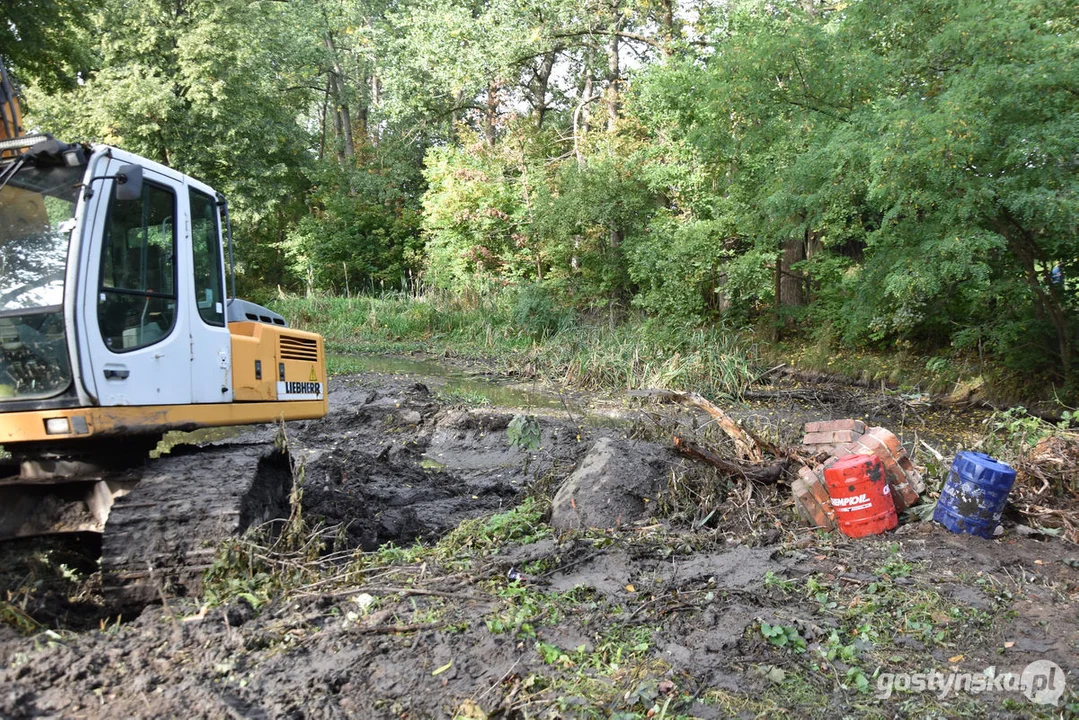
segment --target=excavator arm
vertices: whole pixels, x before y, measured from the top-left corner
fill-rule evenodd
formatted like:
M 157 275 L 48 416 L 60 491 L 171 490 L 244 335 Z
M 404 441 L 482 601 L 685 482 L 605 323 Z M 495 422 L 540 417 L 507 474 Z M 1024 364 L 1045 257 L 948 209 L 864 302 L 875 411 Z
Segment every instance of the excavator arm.
M 24 132 L 22 125 L 21 111 L 18 99 L 5 67 L 0 62 L 0 141 L 17 138 L 23 136 Z M 6 155 L 7 151 L 0 151 L 0 156 Z

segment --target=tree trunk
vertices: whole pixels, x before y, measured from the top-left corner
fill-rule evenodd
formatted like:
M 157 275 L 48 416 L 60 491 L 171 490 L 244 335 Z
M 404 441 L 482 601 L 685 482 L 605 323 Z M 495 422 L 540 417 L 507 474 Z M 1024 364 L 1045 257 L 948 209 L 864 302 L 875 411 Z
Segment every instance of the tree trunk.
M 807 228 L 805 235 L 805 259 L 810 260 L 818 253 L 823 251 L 823 243 L 821 239 L 821 233 Z
M 361 103 L 357 110 L 356 129 L 355 134 L 359 136 L 362 140 L 366 140 L 368 136 L 369 108 L 367 104 Z
M 329 103 L 330 93 L 330 86 L 328 81 L 327 86 L 320 109 L 320 138 L 318 158 L 321 162 L 325 157 Z
M 1042 257 L 1034 237 L 1005 210 L 1003 220 L 997 222 L 995 228 L 1006 240 L 1010 250 L 1022 269 L 1027 284 L 1035 300 L 1035 309 L 1049 319 L 1055 331 L 1063 379 L 1066 383 L 1072 381 L 1073 373 L 1074 340 L 1072 334 L 1071 318 L 1063 303 L 1060 291 L 1043 283 L 1036 270 L 1036 262 L 1046 263 L 1047 259 Z
M 590 113 L 587 106 L 598 98 L 592 94 L 593 82 L 590 74 L 585 80 L 581 94 L 581 98 L 574 112 L 573 119 L 573 137 L 574 151 L 578 167 L 584 167 L 584 159 L 580 144 L 581 135 L 587 134 L 590 127 Z
M 612 24 L 612 31 L 608 40 L 607 50 L 608 72 L 608 94 L 607 99 L 608 113 L 607 130 L 613 132 L 620 115 L 621 105 L 620 98 L 621 86 L 619 50 L 620 46 L 620 37 L 617 33 L 621 26 L 623 19 L 621 13 L 615 10 L 614 20 Z
M 789 318 L 784 318 L 783 308 L 804 306 L 804 278 L 790 269 L 792 265 L 805 259 L 805 245 L 802 238 L 784 240 L 777 256 L 774 272 L 774 311 L 775 321 L 772 333 L 772 340 L 777 342 L 790 324 Z
M 362 80 L 361 86 L 358 92 L 356 117 L 353 136 L 361 149 L 370 142 L 369 135 L 369 129 L 371 110 L 371 98 L 367 90 L 370 86 L 371 76 L 369 71 L 365 71 Z
M 623 239 L 623 233 L 618 227 L 612 227 L 609 232 L 609 248 L 610 250 L 608 262 L 612 264 L 621 264 L 620 251 Z M 621 296 L 621 290 L 617 283 L 610 289 L 609 302 L 609 328 L 614 331 L 617 321 L 617 310 L 620 304 Z
M 662 44 L 662 53 L 664 58 L 670 58 L 673 52 L 675 36 L 674 0 L 661 0 L 660 4 L 661 10 L 661 16 L 660 20 L 662 29 L 661 33 L 663 41 Z
M 485 136 L 488 147 L 494 149 L 497 138 L 497 124 L 498 116 L 499 96 L 498 92 L 499 86 L 495 80 L 488 83 L 487 91 L 486 108 L 484 119 Z
M 335 129 L 339 131 L 338 136 L 342 144 L 341 152 L 344 160 L 348 160 L 355 156 L 355 146 L 353 140 L 352 123 L 345 82 L 345 76 L 336 52 L 331 33 L 327 33 L 324 37 L 324 44 L 328 52 L 331 64 L 330 76 L 334 102 L 336 107 Z
M 552 51 L 544 55 L 536 74 L 533 92 L 533 115 L 537 129 L 542 129 L 548 107 L 547 98 L 549 88 L 550 78 L 558 55 L 558 51 Z
M 370 107 L 377 110 L 381 104 L 381 84 L 376 69 L 372 69 L 370 77 Z M 373 146 L 377 146 L 380 141 L 380 133 L 377 123 L 374 128 L 368 127 L 369 141 Z
M 328 85 L 331 104 L 333 105 L 332 113 L 334 128 L 334 152 L 339 164 L 343 165 L 345 161 L 344 149 L 341 142 L 344 132 L 342 125 L 342 118 L 337 108 L 337 98 L 339 94 L 336 76 L 331 72 L 328 77 Z
M 805 260 L 805 245 L 802 238 L 793 238 L 784 241 L 782 254 L 780 288 L 780 302 L 782 307 L 801 307 L 804 303 L 804 278 L 792 270 L 792 265 Z
M 343 146 L 343 151 L 346 161 L 351 160 L 355 154 L 355 145 L 353 137 L 352 123 L 350 111 L 348 103 L 344 97 L 343 87 L 339 81 L 338 88 L 342 96 L 339 100 L 338 107 L 338 111 L 340 115 L 340 123 L 343 130 L 342 138 Z

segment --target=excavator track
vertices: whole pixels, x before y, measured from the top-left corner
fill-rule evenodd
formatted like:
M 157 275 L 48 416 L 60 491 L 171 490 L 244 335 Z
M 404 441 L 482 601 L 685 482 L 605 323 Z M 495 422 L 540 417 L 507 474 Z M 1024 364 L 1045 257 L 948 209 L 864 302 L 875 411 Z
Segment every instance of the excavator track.
M 134 490 L 114 501 L 102 537 L 102 588 L 107 601 L 114 605 L 132 605 L 157 601 L 165 597 L 197 594 L 201 588 L 203 571 L 212 564 L 219 541 L 275 517 L 287 517 L 292 475 L 288 452 L 271 446 L 234 444 L 196 448 L 186 446 L 174 449 L 168 456 L 148 461 Z

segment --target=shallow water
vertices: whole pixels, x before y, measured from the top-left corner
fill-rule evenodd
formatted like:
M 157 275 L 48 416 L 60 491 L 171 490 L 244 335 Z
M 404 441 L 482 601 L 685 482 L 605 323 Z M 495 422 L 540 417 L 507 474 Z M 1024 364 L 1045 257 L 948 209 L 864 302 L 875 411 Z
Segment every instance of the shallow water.
M 532 385 L 528 387 L 506 384 L 504 380 L 498 380 L 467 372 L 431 359 L 418 359 L 376 355 L 350 356 L 350 362 L 358 371 L 394 375 L 409 375 L 416 376 L 442 395 L 459 398 L 470 404 L 489 404 L 495 406 L 527 409 L 536 408 L 562 410 L 575 414 L 582 412 L 569 397 Z

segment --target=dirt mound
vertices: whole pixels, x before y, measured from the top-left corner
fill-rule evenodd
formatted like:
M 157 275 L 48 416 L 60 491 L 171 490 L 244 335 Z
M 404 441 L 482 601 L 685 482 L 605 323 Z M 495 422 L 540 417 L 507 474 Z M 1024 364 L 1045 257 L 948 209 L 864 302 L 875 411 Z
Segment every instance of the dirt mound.
M 351 386 L 334 390 L 331 413 L 324 421 L 307 423 L 293 430 L 290 442 L 295 457 L 302 461 L 304 511 L 326 524 L 342 526 L 347 545 L 370 550 L 390 541 L 402 546 L 439 537 L 464 520 L 508 509 L 537 484 L 558 479 L 575 466 L 593 432 L 564 422 L 547 421 L 532 448 L 513 442 L 507 428 L 520 413 L 513 410 L 469 409 L 438 404 L 425 384 L 414 383 L 400 386 L 388 385 L 376 390 Z
M 646 518 L 657 507 L 656 498 L 665 486 L 672 466 L 679 460 L 670 449 L 646 442 L 621 442 L 609 437 L 601 437 L 590 449 L 574 472 L 562 483 L 553 499 L 550 524 L 558 529 L 615 528 Z

